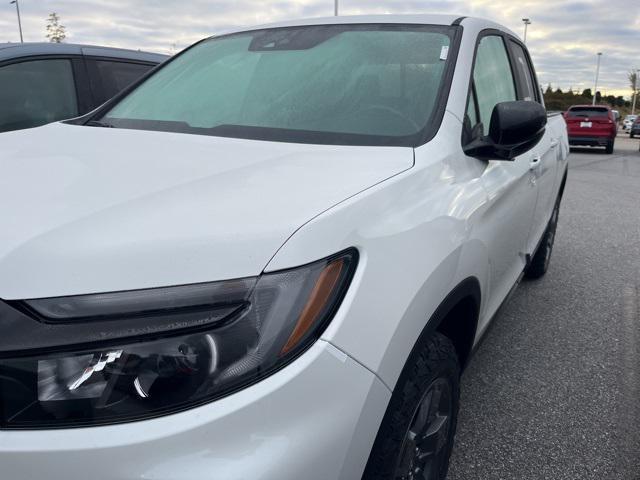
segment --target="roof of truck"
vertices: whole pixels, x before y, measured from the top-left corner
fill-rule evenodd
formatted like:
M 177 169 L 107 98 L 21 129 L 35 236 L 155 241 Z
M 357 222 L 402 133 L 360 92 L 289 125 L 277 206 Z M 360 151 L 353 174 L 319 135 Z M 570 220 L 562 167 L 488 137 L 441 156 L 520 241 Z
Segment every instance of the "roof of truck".
M 315 25 L 340 24 L 406 24 L 429 25 L 440 25 L 444 26 L 456 24 L 464 25 L 469 23 L 482 24 L 484 28 L 495 28 L 509 33 L 517 37 L 515 33 L 503 26 L 490 20 L 474 17 L 468 17 L 460 15 L 442 14 L 384 14 L 382 15 L 363 15 L 323 17 L 292 20 L 254 26 L 241 28 L 236 28 L 223 32 L 226 34 L 270 28 Z
M 141 61 L 152 63 L 160 63 L 168 58 L 168 56 L 154 53 L 125 49 L 98 46 L 64 43 L 30 42 L 28 43 L 12 43 L 0 44 L 0 61 L 23 57 L 34 56 L 59 55 L 85 55 Z

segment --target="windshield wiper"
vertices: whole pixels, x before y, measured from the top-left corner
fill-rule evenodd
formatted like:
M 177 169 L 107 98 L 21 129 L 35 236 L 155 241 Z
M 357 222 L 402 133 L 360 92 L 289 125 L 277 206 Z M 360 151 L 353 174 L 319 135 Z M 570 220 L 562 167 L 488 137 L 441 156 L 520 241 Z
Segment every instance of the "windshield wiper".
M 97 120 L 92 120 L 88 122 L 84 125 L 90 126 L 108 128 L 115 128 L 115 126 L 109 123 L 104 122 Z

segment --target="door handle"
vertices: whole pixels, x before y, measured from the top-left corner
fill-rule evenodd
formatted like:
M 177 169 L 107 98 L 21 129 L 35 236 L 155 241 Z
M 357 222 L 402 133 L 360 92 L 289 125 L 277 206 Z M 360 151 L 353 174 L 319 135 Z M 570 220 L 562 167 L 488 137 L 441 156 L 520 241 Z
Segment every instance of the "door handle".
M 559 141 L 557 140 L 552 140 L 550 144 L 550 145 L 551 148 L 555 148 L 559 145 Z
M 529 166 L 530 170 L 534 170 L 537 168 L 541 161 L 541 156 L 535 156 L 530 162 Z

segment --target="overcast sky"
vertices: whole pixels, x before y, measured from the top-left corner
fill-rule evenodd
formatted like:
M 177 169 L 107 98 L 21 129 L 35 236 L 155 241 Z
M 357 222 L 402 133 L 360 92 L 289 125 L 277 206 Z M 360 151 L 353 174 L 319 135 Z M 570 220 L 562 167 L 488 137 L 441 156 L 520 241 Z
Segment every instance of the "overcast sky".
M 509 27 L 519 34 L 523 32 L 522 17 L 531 18 L 527 42 L 537 68 L 541 83 L 573 89 L 593 88 L 597 51 L 603 51 L 600 86 L 603 93 L 630 96 L 626 72 L 633 68 L 640 68 L 640 0 L 439 0 L 435 1 L 391 0 L 341 0 L 341 14 L 394 13 L 451 13 L 489 18 Z M 333 14 L 333 0 L 77 0 L 19 0 L 25 41 L 45 41 L 45 19 L 50 12 L 57 12 L 67 29 L 69 42 L 114 46 L 170 53 L 179 50 L 200 39 L 232 27 L 296 18 L 324 16 Z M 0 0 L 0 42 L 19 41 L 15 8 L 6 0 Z

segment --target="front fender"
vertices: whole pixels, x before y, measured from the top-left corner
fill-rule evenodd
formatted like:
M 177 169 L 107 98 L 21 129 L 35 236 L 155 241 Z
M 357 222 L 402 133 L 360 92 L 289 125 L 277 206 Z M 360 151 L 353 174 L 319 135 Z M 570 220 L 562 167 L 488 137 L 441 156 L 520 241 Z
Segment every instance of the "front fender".
M 360 253 L 359 265 L 341 307 L 321 337 L 342 350 L 378 376 L 391 390 L 394 386 L 415 343 L 439 305 L 460 282 L 470 277 L 476 278 L 483 293 L 486 287 L 488 263 L 487 250 L 480 241 L 471 239 L 474 224 L 481 216 L 486 194 L 480 183 L 471 178 L 456 182 L 454 165 L 442 157 L 447 145 L 439 145 L 437 138 L 427 146 L 433 151 L 434 162 L 404 172 L 345 201 L 307 223 L 290 238 L 277 253 L 267 267 L 268 271 L 283 269 L 310 262 L 350 247 L 356 247 Z

